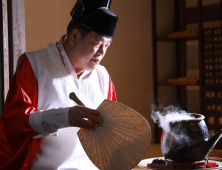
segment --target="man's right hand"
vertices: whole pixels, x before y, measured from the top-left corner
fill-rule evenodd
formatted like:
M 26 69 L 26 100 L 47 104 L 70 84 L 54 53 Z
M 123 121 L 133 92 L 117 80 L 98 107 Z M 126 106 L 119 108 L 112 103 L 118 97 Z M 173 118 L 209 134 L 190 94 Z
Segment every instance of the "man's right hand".
M 98 117 L 100 114 L 97 110 L 91 109 L 84 106 L 77 105 L 79 106 L 75 106 L 71 108 L 70 108 L 68 113 L 69 123 L 71 126 L 85 128 L 93 128 L 95 123 L 99 121 Z M 84 119 L 85 118 L 87 119 Z

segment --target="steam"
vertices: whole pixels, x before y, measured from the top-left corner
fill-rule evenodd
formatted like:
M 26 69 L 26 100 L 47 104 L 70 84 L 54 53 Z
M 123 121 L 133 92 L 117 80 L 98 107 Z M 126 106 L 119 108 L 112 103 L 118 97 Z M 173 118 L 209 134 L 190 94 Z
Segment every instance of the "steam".
M 163 109 L 163 111 L 162 112 L 158 111 L 155 111 L 155 107 L 153 106 L 152 105 L 152 109 L 153 107 L 151 116 L 155 123 L 158 123 L 159 127 L 161 127 L 165 132 L 169 132 L 170 130 L 170 126 L 169 128 L 170 123 L 173 123 L 177 121 L 193 119 L 194 117 L 186 112 L 187 111 L 182 110 L 178 107 L 176 107 L 171 105 Z
M 162 111 L 155 111 L 157 110 L 155 106 L 156 105 L 152 105 L 152 112 L 151 116 L 154 122 L 157 123 L 158 123 L 159 127 L 161 127 L 165 132 L 166 133 L 170 133 L 170 135 L 173 135 L 175 140 L 176 140 L 183 145 L 186 144 L 193 142 L 187 134 L 187 132 L 185 128 L 183 127 L 178 128 L 180 129 L 176 129 L 177 133 L 176 135 L 174 130 L 173 132 L 170 128 L 170 124 L 178 121 L 185 120 L 193 119 L 195 117 L 190 114 L 189 115 L 186 111 L 182 110 L 178 107 L 173 106 L 171 105 L 167 107 L 162 109 Z

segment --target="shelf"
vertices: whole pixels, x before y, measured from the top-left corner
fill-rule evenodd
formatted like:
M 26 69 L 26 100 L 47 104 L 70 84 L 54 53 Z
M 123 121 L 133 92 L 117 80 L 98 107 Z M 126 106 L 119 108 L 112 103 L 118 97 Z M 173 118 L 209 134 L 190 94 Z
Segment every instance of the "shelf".
M 198 40 L 198 36 L 194 36 L 196 37 L 189 37 L 175 38 L 158 38 L 157 41 L 164 41 L 169 42 L 182 41 L 196 40 Z
M 179 85 L 165 84 L 158 84 L 158 86 L 199 86 L 199 84 L 189 84 L 183 85 Z
M 206 115 L 205 111 L 204 98 L 206 95 L 205 76 L 203 70 L 205 69 L 204 64 L 207 61 L 203 60 L 205 56 L 203 43 L 207 41 L 204 37 L 203 21 L 215 21 L 210 17 L 211 13 L 215 12 L 215 7 L 217 12 L 214 16 L 215 16 L 221 20 L 221 15 L 219 14 L 221 10 L 221 4 L 208 6 L 203 6 L 202 0 L 197 0 L 197 7 L 193 8 L 187 8 L 187 2 L 183 0 L 174 0 L 168 7 L 169 11 L 161 11 L 160 2 L 156 3 L 157 0 L 152 0 L 152 29 L 153 57 L 153 77 L 154 99 L 156 105 L 158 105 L 162 98 L 166 94 L 172 95 L 172 99 L 166 102 L 167 106 L 169 104 L 177 105 L 186 111 L 193 110 L 201 114 Z M 169 84 L 166 79 L 171 76 L 174 77 L 198 77 L 199 82 L 185 82 L 181 83 L 179 82 Z M 155 142 L 157 143 L 161 141 L 158 135 L 161 130 L 155 123 L 154 131 L 155 129 Z M 214 43 L 215 39 L 212 39 L 212 49 L 215 48 Z M 157 44 L 160 42 L 166 42 L 166 44 Z M 202 16 L 209 16 L 207 20 Z M 215 95 L 221 92 L 215 91 Z M 161 1 L 162 5 L 166 1 Z M 213 56 L 213 52 L 208 54 Z M 166 56 L 170 56 L 167 61 Z M 221 91 L 222 93 L 222 82 L 221 84 Z M 163 18 L 166 18 L 163 23 Z M 207 8 L 207 14 L 205 11 Z

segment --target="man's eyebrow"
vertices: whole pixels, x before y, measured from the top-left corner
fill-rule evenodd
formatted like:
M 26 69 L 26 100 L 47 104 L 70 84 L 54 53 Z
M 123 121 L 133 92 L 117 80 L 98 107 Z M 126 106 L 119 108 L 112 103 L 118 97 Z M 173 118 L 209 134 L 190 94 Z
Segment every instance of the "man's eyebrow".
M 104 38 L 100 37 L 96 37 L 96 39 L 100 41 L 104 41 Z M 112 39 L 111 38 L 110 43 L 112 43 Z

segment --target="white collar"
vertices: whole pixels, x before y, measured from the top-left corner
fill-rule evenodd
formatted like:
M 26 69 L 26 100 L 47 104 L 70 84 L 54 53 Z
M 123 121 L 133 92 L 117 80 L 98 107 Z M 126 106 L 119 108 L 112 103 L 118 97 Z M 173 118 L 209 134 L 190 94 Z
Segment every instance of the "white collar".
M 65 67 L 69 74 L 73 77 L 77 79 L 78 79 L 77 75 L 73 66 L 67 54 L 64 49 L 63 42 L 67 37 L 67 35 L 65 35 L 62 37 L 61 38 L 58 43 L 57 46 L 59 48 L 62 59 Z M 90 71 L 84 70 L 84 71 L 80 77 L 78 78 L 81 79 L 85 79 L 89 78 L 90 74 L 91 76 L 92 71 Z

